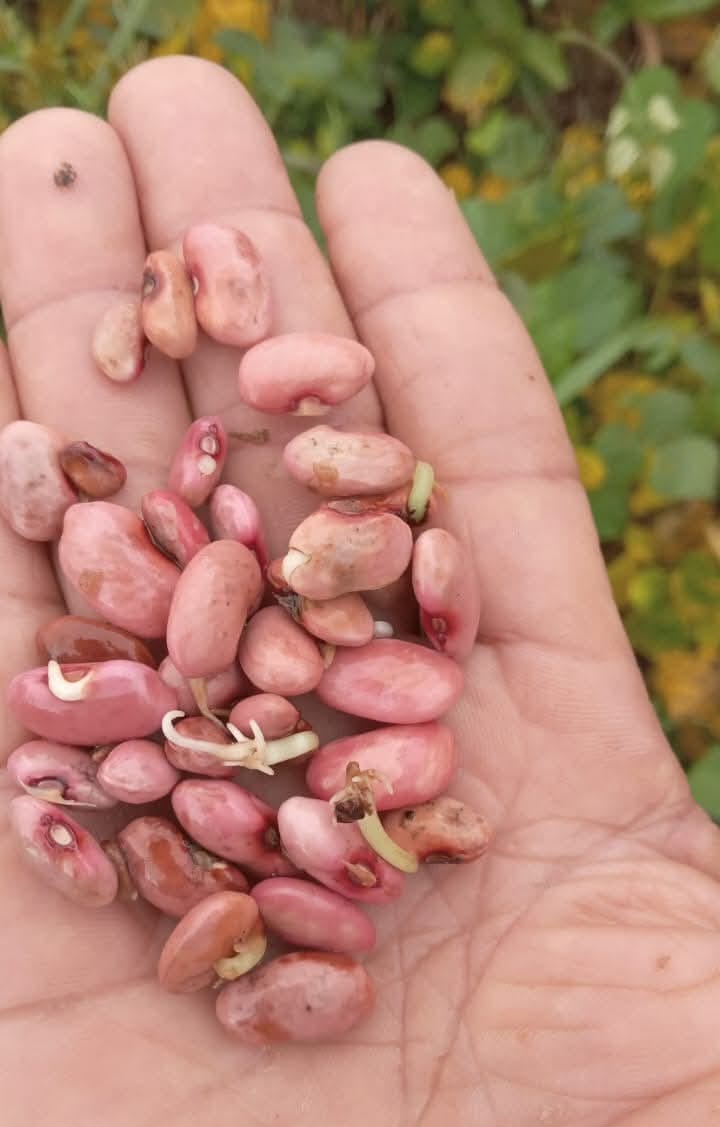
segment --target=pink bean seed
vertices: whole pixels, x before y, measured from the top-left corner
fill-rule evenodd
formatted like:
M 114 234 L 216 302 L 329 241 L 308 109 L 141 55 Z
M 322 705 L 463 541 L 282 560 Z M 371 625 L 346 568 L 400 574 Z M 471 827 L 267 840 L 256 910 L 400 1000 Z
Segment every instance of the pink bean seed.
M 401 576 L 410 562 L 413 542 L 410 527 L 399 518 L 387 513 L 370 513 L 352 518 L 324 507 L 310 515 L 294 530 L 282 568 L 283 576 L 294 592 L 315 599 L 327 599 L 351 592 L 370 591 L 384 587 Z
M 169 794 L 181 778 L 180 774 L 166 759 L 161 746 L 150 740 L 134 739 L 117 744 L 102 761 L 98 769 L 98 780 L 106 792 L 120 801 L 131 804 L 138 804 L 155 801 Z
M 331 406 L 341 403 L 358 393 L 372 378 L 374 361 L 369 351 L 355 340 L 323 333 L 295 332 L 272 337 L 251 349 L 242 358 L 239 371 L 239 392 L 241 400 L 256 409 L 269 413 L 292 413 L 296 415 L 324 415 Z
M 234 705 L 228 721 L 249 738 L 254 735 L 248 721 L 253 720 L 259 727 L 267 740 L 279 739 L 306 728 L 298 710 L 290 701 L 279 695 L 271 693 L 259 693 L 247 697 Z
M 196 508 L 205 502 L 217 485 L 225 463 L 228 441 L 226 429 L 219 416 L 204 416 L 193 422 L 186 433 L 173 460 L 168 477 L 168 488 L 178 495 L 191 507 Z
M 187 912 L 176 926 L 163 947 L 158 964 L 159 983 L 167 990 L 176 993 L 194 992 L 212 984 L 218 977 L 214 965 L 218 960 L 231 957 L 249 939 L 263 936 L 263 928 L 256 903 L 250 896 L 240 892 L 219 892 L 206 897 Z
M 203 678 L 219 673 L 234 661 L 248 613 L 262 588 L 262 577 L 255 555 L 243 545 L 234 541 L 222 540 L 211 542 L 197 553 L 182 573 L 173 596 L 167 626 L 167 645 L 169 654 L 176 668 L 187 678 Z
M 258 905 L 267 928 L 286 942 L 298 946 L 352 954 L 370 951 L 376 944 L 376 931 L 373 923 L 359 908 L 344 897 L 309 881 L 287 877 L 265 879 L 254 886 L 251 895 Z
M 59 463 L 64 473 L 74 487 L 85 497 L 95 499 L 103 499 L 118 493 L 125 483 L 127 474 L 124 465 L 120 460 L 84 441 L 75 441 L 62 448 L 59 453 Z
M 323 675 L 323 661 L 316 644 L 280 607 L 266 607 L 257 612 L 247 624 L 240 640 L 238 660 L 247 677 L 260 690 L 285 696 L 296 696 L 313 690 Z
M 416 855 L 420 861 L 427 863 L 460 863 L 475 860 L 485 852 L 492 836 L 488 822 L 463 803 L 447 796 L 441 796 L 431 801 L 393 812 L 383 819 L 384 828 L 390 837 L 405 850 Z
M 18 673 L 10 682 L 7 695 L 8 706 L 20 723 L 47 740 L 89 746 L 147 736 L 159 728 L 164 714 L 176 707 L 175 695 L 155 670 L 141 663 L 122 660 L 113 660 L 99 663 L 68 664 L 61 668 L 60 690 L 49 685 L 49 665 Z M 77 694 L 77 699 L 61 699 L 55 694 L 62 691 L 66 697 Z
M 473 648 L 477 633 L 480 614 L 479 592 L 473 563 L 463 546 L 452 534 L 441 528 L 431 528 L 421 533 L 414 546 L 412 561 L 412 584 L 420 609 L 420 619 L 424 631 L 435 648 L 458 660 L 467 659 Z
M 8 423 L 0 432 L 0 513 L 15 532 L 26 539 L 36 541 L 48 541 L 56 538 L 60 532 L 66 510 L 77 501 L 77 497 L 61 468 L 59 454 L 66 445 L 66 440 L 56 432 L 39 424 L 23 420 Z
M 282 956 L 223 988 L 217 998 L 216 1013 L 223 1028 L 238 1041 L 251 1045 L 265 1045 L 280 1041 L 303 1042 L 333 1041 L 366 1018 L 373 1008 L 375 993 L 372 981 L 363 967 L 347 956 L 331 953 L 299 952 Z
M 59 548 L 60 567 L 69 582 L 101 616 L 113 624 L 145 638 L 161 637 L 165 633 L 172 594 L 180 573 L 176 566 L 154 547 L 140 518 L 130 511 L 110 502 L 97 501 L 73 505 L 66 513 Z
M 155 545 L 175 562 L 180 568 L 184 568 L 197 553 L 210 542 L 210 537 L 205 527 L 187 503 L 178 495 L 169 490 L 154 490 L 144 495 L 141 501 L 141 510 L 144 523 Z
M 72 746 L 43 740 L 31 740 L 16 748 L 7 759 L 6 767 L 11 778 L 28 793 L 49 802 L 78 806 L 88 809 L 107 809 L 116 805 L 116 799 L 103 789 L 97 778 L 97 764 L 88 752 Z
M 220 343 L 245 348 L 263 339 L 270 332 L 272 307 L 269 281 L 257 248 L 244 233 L 232 227 L 213 224 L 197 224 L 186 231 L 183 242 L 183 255 L 195 287 L 195 311 L 200 325 L 209 336 Z
M 216 539 L 236 540 L 255 552 L 263 574 L 268 564 L 266 541 L 259 512 L 255 503 L 250 496 L 232 484 L 221 484 L 215 488 L 210 498 L 210 522 Z
M 430 722 L 421 724 L 395 725 L 381 728 L 359 735 L 334 740 L 316 751 L 307 769 L 306 783 L 312 795 L 326 800 L 345 786 L 345 767 L 351 762 L 357 762 L 361 770 L 376 770 L 389 785 L 377 781 L 373 788 L 377 810 L 389 810 L 427 801 L 443 793 L 451 781 L 457 766 L 457 755 L 453 732 L 442 723 Z
M 409 506 L 411 486 L 407 484 L 389 492 L 377 495 L 329 499 L 324 504 L 323 508 L 348 516 L 362 516 L 372 513 L 388 513 L 414 526 L 423 523 L 436 507 L 433 495 L 429 500 L 427 508 L 420 519 L 411 517 Z
M 228 765 L 208 752 L 187 748 L 166 739 L 164 747 L 164 752 L 169 762 L 179 770 L 219 778 L 231 778 L 238 770 L 237 766 Z M 176 721 L 174 726 L 176 733 L 194 740 L 201 740 L 227 747 L 235 741 L 208 717 L 197 715 L 193 715 Z
M 56 806 L 25 794 L 10 803 L 10 826 L 23 851 L 24 858 L 42 880 L 73 901 L 89 907 L 102 907 L 114 901 L 118 888 L 118 879 L 114 867 L 99 845 L 87 831 Z
M 368 846 L 355 823 L 336 823 L 329 803 L 317 799 L 294 796 L 283 802 L 278 811 L 278 823 L 283 849 L 292 862 L 324 885 L 348 898 L 370 903 L 385 903 L 399 896 L 403 888 L 403 874 L 381 858 Z
M 46 660 L 53 659 L 61 663 L 73 663 L 92 662 L 116 659 L 126 659 L 141 662 L 156 669 L 157 663 L 149 649 L 134 635 L 117 627 L 84 616 L 64 615 L 52 620 L 38 629 L 36 636 L 36 645 L 41 656 Z
M 107 309 L 96 325 L 91 344 L 92 356 L 101 372 L 112 381 L 124 383 L 132 381 L 139 377 L 144 368 L 146 343 L 142 327 L 139 299 L 119 301 Z
M 283 455 L 285 465 L 291 475 L 307 487 L 325 497 L 334 498 L 382 494 L 403 486 L 412 480 L 416 459 L 405 444 L 385 433 L 350 433 L 323 424 L 301 432 L 286 445 Z
M 117 841 L 113 838 L 104 840 L 100 843 L 103 851 L 116 871 L 118 882 L 118 888 L 117 899 L 124 902 L 130 902 L 139 900 L 139 894 L 132 881 L 125 857 Z
M 188 840 L 173 823 L 161 817 L 145 816 L 134 819 L 118 833 L 117 839 L 126 860 L 131 877 L 138 891 L 143 898 L 170 916 L 182 916 L 205 897 L 220 891 L 247 891 L 247 880 L 238 868 L 209 854 Z
M 147 339 L 166 355 L 174 359 L 188 358 L 196 348 L 197 329 L 191 281 L 183 264 L 173 253 L 161 249 L 148 255 L 145 262 L 143 277 L 141 311 L 142 326 Z
M 375 639 L 362 648 L 338 649 L 316 688 L 317 695 L 326 704 L 341 711 L 385 723 L 416 724 L 435 719 L 447 712 L 460 696 L 464 678 L 461 670 L 454 661 L 424 646 L 393 638 Z
M 362 596 L 357 593 L 351 593 L 320 601 L 298 596 L 294 616 L 307 631 L 314 636 L 331 645 L 348 646 L 358 646 L 366 644 L 374 635 L 374 620 Z
M 238 663 L 234 662 L 230 666 L 205 680 L 205 689 L 207 696 L 208 705 L 211 710 L 222 708 L 233 703 L 250 691 L 249 684 Z M 161 663 L 158 671 L 163 681 L 175 691 L 178 703 L 176 707 L 187 715 L 194 716 L 199 713 L 199 707 L 188 681 L 176 668 L 170 658 L 166 657 Z
M 220 856 L 241 865 L 259 877 L 287 875 L 294 873 L 296 868 L 280 853 L 276 810 L 239 785 L 229 781 L 205 779 L 194 779 L 180 782 L 172 793 L 172 804 L 176 817 L 187 833 L 203 847 Z

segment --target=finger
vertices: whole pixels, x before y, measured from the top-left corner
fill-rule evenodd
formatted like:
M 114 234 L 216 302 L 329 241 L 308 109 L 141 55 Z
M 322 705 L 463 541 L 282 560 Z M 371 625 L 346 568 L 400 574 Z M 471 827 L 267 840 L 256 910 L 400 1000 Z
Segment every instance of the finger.
M 0 699 L 4 701 L 7 684 L 19 670 L 38 664 L 39 659 L 34 642 L 34 634 L 38 627 L 50 618 L 63 612 L 63 605 L 44 546 L 28 542 L 17 535 L 0 518 L 0 556 L 3 580 L 0 590 L 0 621 L 2 625 L 2 647 L 0 651 Z M 0 429 L 19 417 L 7 351 L 0 340 Z M 4 707 L 0 712 L 0 766 L 25 736 L 25 732 Z
M 435 466 L 439 481 L 449 489 L 441 520 L 471 543 L 484 600 L 483 636 L 499 639 L 518 638 L 572 647 L 575 652 L 629 651 L 612 599 L 587 502 L 576 476 L 574 456 L 553 394 L 519 318 L 497 287 L 450 193 L 426 163 L 409 151 L 388 143 L 367 141 L 336 154 L 320 173 L 317 207 L 327 236 L 332 267 L 361 338 L 378 358 L 376 381 L 389 429 Z
M 0 139 L 0 297 L 9 335 L 9 346 L 22 416 L 56 428 L 70 439 L 84 439 L 120 458 L 128 467 L 128 483 L 116 500 L 135 506 L 143 492 L 164 482 L 165 470 L 189 417 L 177 366 L 151 349 L 146 370 L 136 383 L 120 385 L 107 380 L 96 368 L 89 351 L 93 331 L 101 312 L 121 297 L 138 294 L 145 251 L 131 169 L 116 134 L 108 125 L 91 115 L 64 108 L 34 112 L 10 127 Z M 72 166 L 76 179 L 67 186 L 58 185 L 53 175 L 64 162 Z
M 302 217 L 272 134 L 251 97 L 226 70 L 198 58 L 159 58 L 135 68 L 119 82 L 110 100 L 109 117 L 127 149 L 138 186 L 142 217 L 150 246 L 178 245 L 186 228 L 197 221 L 228 223 L 244 230 L 258 247 L 269 272 L 275 307 L 273 334 L 312 329 L 353 336 L 353 330 L 326 263 Z M 314 505 L 311 496 L 289 479 L 281 464 L 282 449 L 291 436 L 307 425 L 307 420 L 265 415 L 239 404 L 237 386 L 238 351 L 218 345 L 202 335 L 197 351 L 184 367 L 189 395 L 196 414 L 219 413 L 232 433 L 248 435 L 265 430 L 269 440 L 262 445 L 242 440 L 233 444 L 225 475 L 252 493 L 269 523 L 271 553 L 284 553 L 290 531 Z M 381 425 L 379 406 L 372 391 L 367 390 L 325 421 Z

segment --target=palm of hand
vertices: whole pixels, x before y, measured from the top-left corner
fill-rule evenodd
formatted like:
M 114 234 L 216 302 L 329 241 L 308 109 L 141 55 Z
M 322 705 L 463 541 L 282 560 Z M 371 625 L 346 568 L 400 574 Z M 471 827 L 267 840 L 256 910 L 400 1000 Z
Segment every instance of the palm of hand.
M 282 1047 L 258 1054 L 228 1041 L 215 1024 L 211 998 L 165 996 L 152 981 L 162 926 L 148 909 L 84 912 L 46 892 L 18 864 L 6 832 L 0 844 L 4 883 L 2 1054 L 8 1127 L 44 1120 L 77 1125 L 338 1123 L 528 1125 L 655 1127 L 710 1122 L 720 1107 L 720 1056 L 712 1037 L 718 967 L 714 934 L 720 915 L 717 831 L 691 802 L 682 775 L 662 738 L 611 603 L 567 439 L 531 350 L 443 190 L 414 157 L 372 144 L 332 160 L 321 181 L 319 202 L 335 275 L 359 333 L 378 358 L 378 386 L 388 427 L 433 462 L 448 492 L 442 520 L 472 547 L 484 602 L 483 637 L 468 665 L 466 694 L 453 715 L 463 766 L 456 792 L 488 816 L 496 830 L 489 856 L 475 866 L 415 877 L 401 902 L 378 913 L 380 943 L 369 965 L 379 989 L 375 1016 L 337 1046 Z M 157 483 L 188 417 L 182 388 L 170 364 L 156 358 L 140 384 L 119 390 L 99 384 L 86 356 L 87 334 L 108 287 L 133 287 L 143 252 L 132 181 L 115 136 L 90 118 L 59 111 L 28 119 L 6 135 L 0 148 L 0 291 L 8 323 L 15 383 L 25 415 L 88 438 L 126 459 L 132 470 L 128 503 Z M 117 89 L 110 116 L 131 157 L 148 242 L 167 245 L 195 218 L 233 218 L 257 240 L 272 269 L 280 331 L 311 327 L 348 332 L 347 316 L 319 255 L 312 248 L 263 126 L 229 77 L 198 61 L 165 59 L 136 70 Z M 31 632 L 61 601 L 43 553 L 3 532 L 6 641 L 2 677 L 33 663 Z M 273 480 L 291 424 L 274 420 L 268 445 L 239 441 L 228 469 L 277 518 L 270 548 L 278 552 L 306 502 Z M 185 369 L 186 385 L 195 415 L 220 411 L 233 431 L 248 434 L 267 422 L 233 405 L 233 356 L 206 342 Z M 70 154 L 78 161 L 77 209 L 48 187 L 48 170 Z M 339 421 L 378 424 L 379 405 L 368 393 L 337 414 Z M 2 382 L 2 422 L 18 411 L 9 378 Z M 74 387 L 49 377 L 58 361 L 77 375 Z M 8 752 L 19 734 L 8 720 L 2 738 Z M 52 252 L 45 271 L 36 268 L 48 240 Z

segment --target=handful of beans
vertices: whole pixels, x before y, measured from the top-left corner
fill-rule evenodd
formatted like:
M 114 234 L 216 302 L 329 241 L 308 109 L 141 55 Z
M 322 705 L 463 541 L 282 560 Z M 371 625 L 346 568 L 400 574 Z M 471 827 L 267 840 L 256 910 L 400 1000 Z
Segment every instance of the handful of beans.
M 56 542 L 59 568 L 87 613 L 66 615 L 43 626 L 37 637 L 44 664 L 15 676 L 8 690 L 8 707 L 33 736 L 12 753 L 6 767 L 24 793 L 11 802 L 11 825 L 24 857 L 41 879 L 79 904 L 100 909 L 117 899 L 144 900 L 178 921 L 159 955 L 158 980 L 170 992 L 217 988 L 216 1016 L 228 1033 L 247 1044 L 330 1039 L 352 1028 L 373 1008 L 374 986 L 358 956 L 373 950 L 376 929 L 360 904 L 383 904 L 400 896 L 406 877 L 424 863 L 471 861 L 485 852 L 491 832 L 484 818 L 445 793 L 458 765 L 454 734 L 441 719 L 463 691 L 462 667 L 478 633 L 479 603 L 466 550 L 449 532 L 426 524 L 439 508 L 432 468 L 386 433 L 352 433 L 317 422 L 286 444 L 284 470 L 318 496 L 319 507 L 296 527 L 283 558 L 269 560 L 261 515 L 250 495 L 221 480 L 229 438 L 220 416 L 193 421 L 171 465 L 166 488 L 144 494 L 139 514 L 109 500 L 124 486 L 127 470 L 113 455 L 29 421 L 13 422 L 0 431 L 0 512 L 18 534 L 31 540 Z M 259 411 L 319 418 L 360 391 L 374 375 L 372 354 L 355 340 L 316 333 L 272 334 L 272 295 L 259 253 L 244 232 L 202 223 L 186 231 L 181 258 L 162 250 L 148 255 L 139 298 L 112 306 L 97 326 L 91 346 L 100 373 L 120 383 L 140 378 L 149 345 L 178 360 L 194 352 L 199 331 L 241 351 L 238 396 Z M 424 640 L 397 637 L 393 624 L 372 614 L 373 592 L 389 592 L 409 572 Z M 98 841 L 69 811 L 143 805 L 168 798 L 174 817 L 142 814 L 109 839 Z M 311 693 L 333 709 L 379 726 L 323 744 L 294 701 Z M 285 771 L 288 796 L 276 809 L 257 794 L 259 780 Z

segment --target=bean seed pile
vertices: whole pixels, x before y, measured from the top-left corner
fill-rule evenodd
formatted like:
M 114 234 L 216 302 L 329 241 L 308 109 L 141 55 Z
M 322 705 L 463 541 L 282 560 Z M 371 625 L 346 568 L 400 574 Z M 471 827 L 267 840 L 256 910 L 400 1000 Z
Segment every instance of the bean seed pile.
M 94 908 L 141 898 L 177 921 L 159 956 L 158 981 L 169 992 L 215 989 L 217 1018 L 227 1033 L 246 1044 L 329 1040 L 352 1028 L 372 1011 L 375 987 L 359 958 L 375 946 L 375 927 L 360 905 L 384 904 L 400 896 L 406 877 L 427 862 L 470 862 L 485 851 L 491 833 L 483 817 L 445 793 L 458 765 L 454 734 L 441 718 L 462 694 L 463 666 L 477 635 L 480 607 L 466 550 L 452 534 L 433 524 L 440 506 L 431 468 L 401 442 L 383 433 L 353 433 L 320 422 L 297 434 L 284 448 L 284 469 L 318 497 L 319 507 L 293 531 L 283 558 L 269 560 L 261 515 L 248 493 L 221 481 L 229 437 L 219 416 L 194 420 L 171 464 L 166 487 L 144 494 L 139 513 L 110 500 L 126 483 L 126 467 L 110 454 L 30 421 L 14 421 L 0 432 L 0 513 L 20 537 L 56 544 L 60 572 L 87 614 L 67 614 L 44 625 L 36 637 L 43 664 L 14 676 L 8 690 L 8 708 L 33 737 L 12 752 L 6 768 L 23 793 L 11 801 L 11 828 L 24 858 L 39 878 L 76 903 Z M 138 298 L 111 305 L 97 326 L 90 348 L 100 374 L 119 383 L 140 378 L 149 346 L 181 361 L 196 349 L 199 331 L 240 351 L 239 400 L 265 413 L 320 417 L 371 381 L 375 360 L 355 340 L 318 333 L 272 334 L 272 291 L 259 254 L 245 234 L 231 227 L 202 223 L 185 232 L 181 258 L 163 250 L 148 255 Z M 409 575 L 424 638 L 397 637 L 391 623 L 375 618 L 365 597 Z M 310 693 L 335 710 L 379 725 L 367 732 L 322 743 L 293 700 Z M 164 799 L 173 816 L 134 816 L 109 840 L 97 840 L 70 812 L 138 806 Z M 254 780 L 281 772 L 285 763 L 305 766 L 304 787 L 274 808 L 253 790 Z

